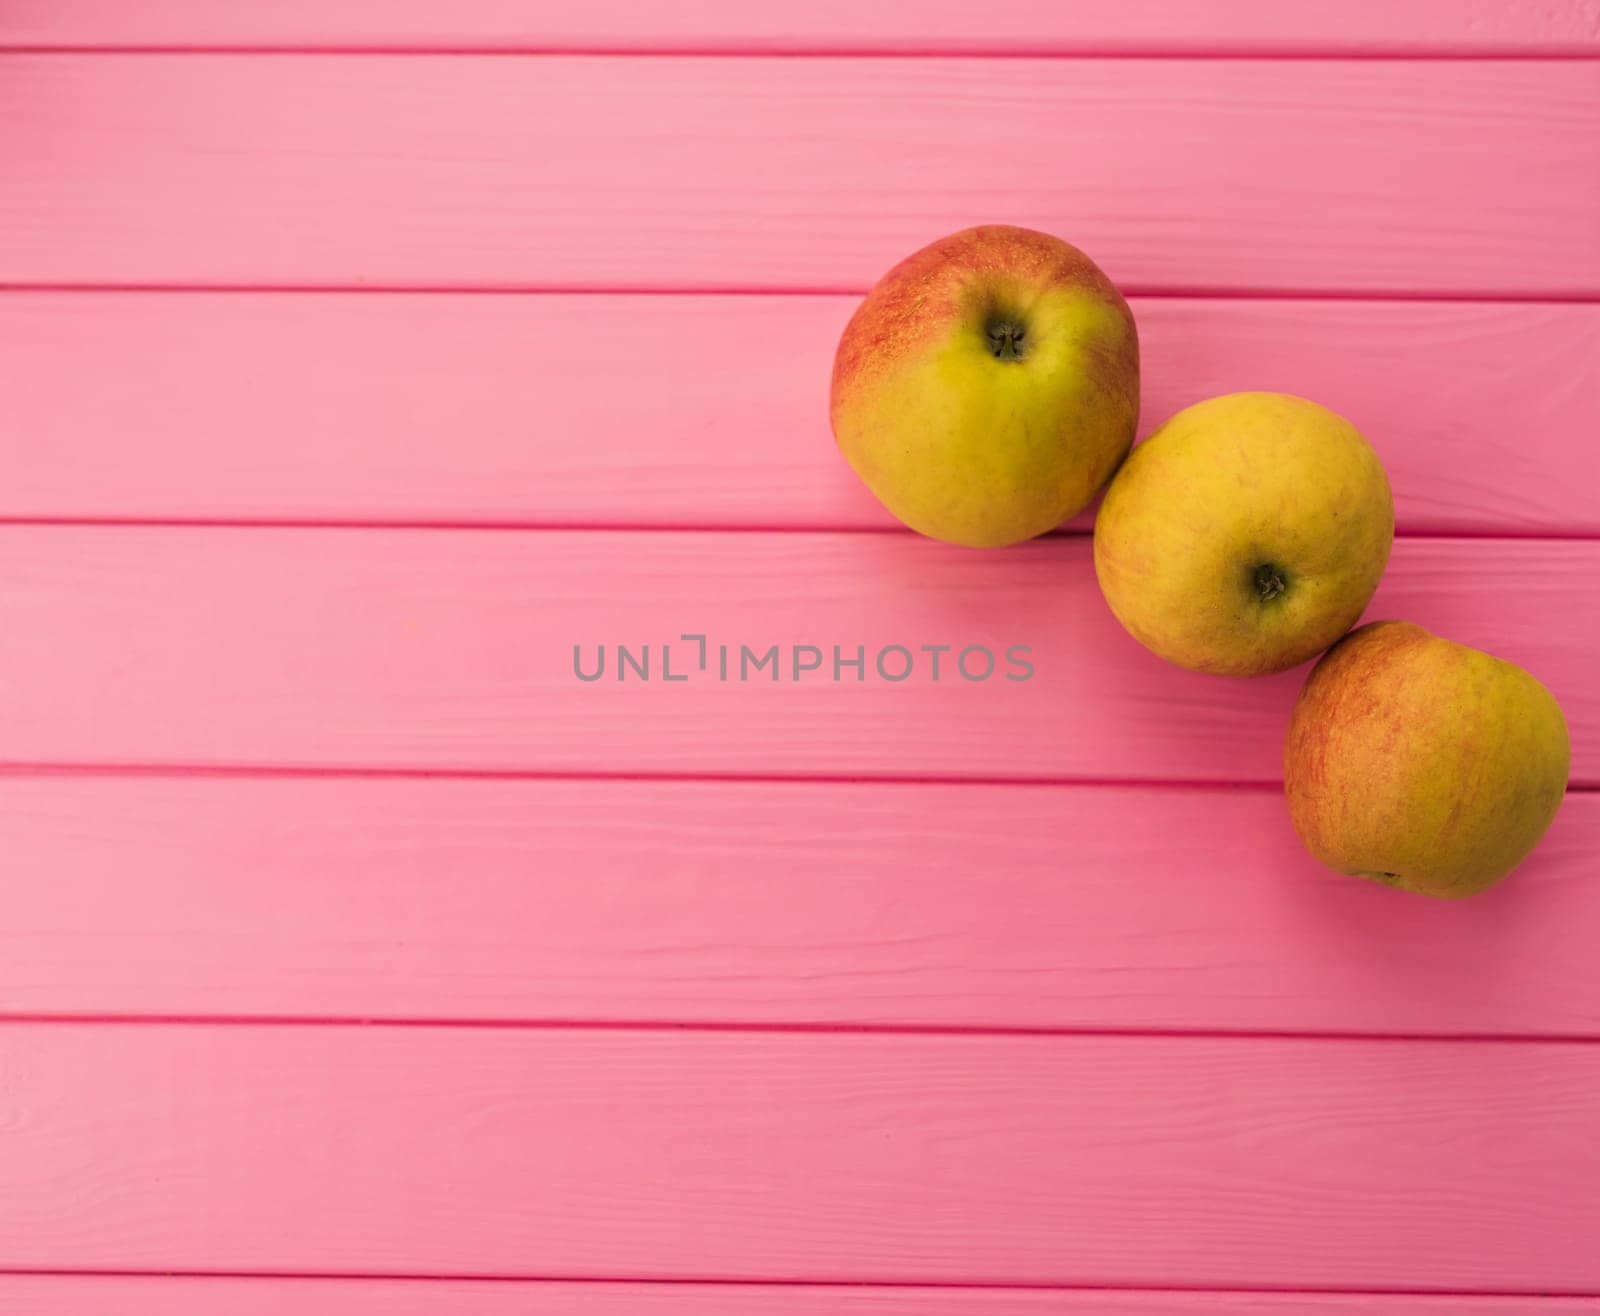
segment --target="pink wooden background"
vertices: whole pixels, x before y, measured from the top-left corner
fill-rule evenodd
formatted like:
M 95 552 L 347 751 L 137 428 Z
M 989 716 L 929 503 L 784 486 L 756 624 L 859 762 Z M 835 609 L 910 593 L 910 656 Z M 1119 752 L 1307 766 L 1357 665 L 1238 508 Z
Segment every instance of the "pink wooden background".
M 1600 297 L 1600 4 L 1592 0 L 923 0 L 595 0 L 278 0 L 0 0 L 0 1311 L 28 1316 L 307 1311 L 343 1316 L 1552 1316 L 1600 1309 Z M 953 551 L 895 528 L 832 452 L 823 400 L 833 344 L 856 298 L 893 260 L 945 230 L 984 219 L 1029 223 L 1079 241 L 1132 296 L 1146 350 L 1145 429 L 1200 396 L 1247 387 L 1306 392 L 1349 414 L 1376 442 L 1395 482 L 1400 538 L 1373 615 L 1404 615 L 1524 663 L 1559 694 L 1573 727 L 1575 787 L 1543 848 L 1511 882 L 1476 901 L 1439 906 L 1322 872 L 1299 850 L 1276 791 L 1281 728 L 1303 672 L 1242 686 L 1165 668 L 1119 631 L 1094 588 L 1086 527 L 1004 554 Z M 571 645 L 660 644 L 687 631 L 728 643 L 1030 643 L 1031 683 L 576 683 Z

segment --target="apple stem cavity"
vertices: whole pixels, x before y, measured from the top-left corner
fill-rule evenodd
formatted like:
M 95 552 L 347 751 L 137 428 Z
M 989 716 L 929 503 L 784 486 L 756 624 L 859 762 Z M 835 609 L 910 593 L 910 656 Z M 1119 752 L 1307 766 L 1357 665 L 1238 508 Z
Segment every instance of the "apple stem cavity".
M 998 360 L 1015 361 L 1022 359 L 1026 349 L 1026 327 L 1019 320 L 998 317 L 990 319 L 986 324 L 984 331 L 991 354 Z
M 1253 575 L 1254 586 L 1259 598 L 1264 602 L 1272 600 L 1283 594 L 1287 587 L 1287 579 L 1282 569 L 1268 562 L 1257 567 Z

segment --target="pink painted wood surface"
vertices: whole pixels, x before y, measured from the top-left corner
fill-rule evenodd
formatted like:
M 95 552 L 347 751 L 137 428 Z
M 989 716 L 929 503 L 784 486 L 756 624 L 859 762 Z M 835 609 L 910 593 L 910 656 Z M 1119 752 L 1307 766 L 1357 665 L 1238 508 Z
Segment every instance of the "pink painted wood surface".
M 1144 652 L 1114 621 L 1097 590 L 1087 538 L 1061 537 L 1005 552 L 975 553 L 906 535 L 99 527 L 1 527 L 0 761 L 15 763 L 200 764 L 579 772 L 1276 781 L 1284 726 L 1304 671 L 1247 683 L 1183 672 Z M 1572 730 L 1574 782 L 1600 784 L 1600 693 L 1594 680 L 1594 617 L 1600 613 L 1600 541 L 1400 540 L 1369 615 L 1406 618 L 1529 667 L 1561 699 Z M 656 646 L 651 681 L 617 678 L 616 644 Z M 908 647 L 919 666 L 903 684 L 879 679 L 874 660 L 890 643 Z M 951 668 L 959 650 L 976 644 L 996 655 L 992 679 L 967 682 Z M 792 679 L 795 644 L 822 648 L 825 679 Z M 832 682 L 834 645 L 848 658 L 864 648 L 867 679 Z M 742 644 L 762 658 L 775 645 L 782 665 L 739 681 Z M 574 676 L 574 646 L 590 672 L 600 644 L 610 645 L 606 679 L 585 684 Z M 1031 645 L 1032 680 L 1005 680 L 1010 645 Z M 660 645 L 673 642 L 678 682 L 662 681 Z M 922 645 L 950 645 L 936 683 Z M 707 635 L 707 669 L 689 674 L 700 649 L 682 633 Z M 718 680 L 720 644 L 732 645 L 729 681 Z
M 630 1021 L 965 1028 L 1187 1029 L 1595 1036 L 1600 1033 L 1600 976 L 1594 972 L 1594 929 L 1600 921 L 1600 796 L 1574 794 L 1532 860 L 1489 896 L 1447 907 L 1322 871 L 1300 849 L 1277 791 L 870 784 L 0 776 L 0 849 L 14 880 L 0 934 L 0 1013 L 29 1015 Z
M 852 291 L 940 230 L 997 217 L 1064 232 L 1143 298 L 1149 423 L 1197 396 L 1246 386 L 1301 390 L 1350 412 L 1390 462 L 1405 531 L 1545 537 L 1404 540 L 1377 606 L 1524 662 L 1567 704 L 1579 783 L 1600 786 L 1594 420 L 1600 413 L 1600 62 L 1549 57 L 1600 51 L 1597 0 L 1260 0 L 883 4 L 294 0 L 270 6 L 10 0 L 0 36 L 0 76 L 0 519 L 495 523 L 547 530 L 0 527 L 0 988 L 0 1311 L 51 1313 L 253 1311 L 1005 1316 L 1539 1314 L 1600 1307 L 1600 976 L 1593 973 L 1599 795 L 1576 792 L 1527 870 L 1480 901 L 1444 908 L 1320 872 L 1298 849 L 1271 783 L 1297 674 L 1249 686 L 1180 674 L 1137 650 L 1100 604 L 1082 537 L 981 556 L 874 531 L 888 524 L 831 453 L 820 388 Z M 1032 683 L 661 684 L 574 681 L 571 644 L 660 643 L 689 630 L 732 644 L 1032 644 Z M 622 55 L 383 55 L 445 47 Z
M 1600 1255 L 1589 1245 L 1600 1226 L 1600 1049 L 1588 1044 L 1099 1037 L 869 1036 L 667 1031 L 61 1025 L 0 1027 L 0 1172 L 0 1267 L 500 1276 L 990 1282 L 1578 1292 L 1600 1291 Z
M 321 1316 L 631 1316 L 1518 1316 L 1575 1316 L 1600 1310 L 1600 1299 L 1530 1296 L 1460 1296 L 1084 1290 L 1077 1291 L 983 1288 L 578 1282 L 120 1276 L 0 1275 L 0 1304 L 10 1316 L 60 1316 L 110 1312 L 125 1316 L 277 1316 L 285 1310 L 310 1310 Z
M 1600 48 L 1600 7 L 1591 0 L 1294 0 L 1244 0 L 1199 4 L 1189 0 L 1023 0 L 979 9 L 956 0 L 925 0 L 913 10 L 884 0 L 849 0 L 748 4 L 727 0 L 685 5 L 656 0 L 599 0 L 579 6 L 527 0 L 282 0 L 270 5 L 217 4 L 212 0 L 10 0 L 0 15 L 0 44 L 11 46 L 219 46 L 311 48 L 441 48 L 689 50 L 1018 52 L 1502 54 L 1578 53 Z
M 856 298 L 821 296 L 511 296 L 72 292 L 0 296 L 0 516 L 875 528 L 893 523 L 836 454 L 822 401 L 835 343 Z M 1379 447 L 1391 475 L 1402 531 L 1600 533 L 1600 473 L 1591 434 L 1600 410 L 1600 307 L 1589 305 L 1171 299 L 1137 299 L 1145 378 L 1144 429 L 1199 398 L 1248 387 L 1310 395 L 1351 417 Z M 743 344 L 737 368 L 705 365 L 708 343 Z M 616 387 L 618 362 L 626 362 L 627 387 Z
M 1129 290 L 1320 290 L 1572 296 L 1600 294 L 1600 180 L 1591 145 L 1600 131 L 1600 63 L 1581 61 L 1030 60 L 316 56 L 63 55 L 0 57 L 0 120 L 8 125 L 0 252 L 0 283 L 864 289 L 897 258 L 948 229 L 999 218 L 1060 232 L 1086 248 Z

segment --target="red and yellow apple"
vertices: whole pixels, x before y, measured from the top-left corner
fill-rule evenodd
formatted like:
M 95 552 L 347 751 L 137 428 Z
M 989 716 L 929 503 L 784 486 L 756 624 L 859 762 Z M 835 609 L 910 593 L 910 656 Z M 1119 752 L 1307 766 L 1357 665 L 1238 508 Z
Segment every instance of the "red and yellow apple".
M 1189 670 L 1249 677 L 1293 667 L 1328 647 L 1358 620 L 1379 583 L 1390 552 L 1395 521 L 1390 486 L 1377 454 L 1349 421 L 1312 401 L 1279 393 L 1237 393 L 1200 402 L 1174 415 L 1133 451 L 1106 493 L 1094 527 L 1094 558 L 1101 589 L 1112 611 L 1134 637 L 1158 655 Z
M 1132 444 L 1138 414 L 1139 370 L 1136 328 L 1128 305 L 1104 273 L 1080 250 L 1050 235 L 1016 227 L 984 226 L 955 233 L 915 253 L 886 274 L 854 313 L 839 344 L 832 379 L 831 420 L 841 453 L 885 507 L 904 524 L 931 537 L 973 547 L 1006 546 L 1047 532 L 1091 502 Z
M 1517 867 L 1540 840 L 1561 804 L 1568 778 L 1570 750 L 1566 721 L 1553 695 L 1527 671 L 1478 650 L 1437 637 L 1410 622 L 1384 621 L 1361 626 L 1328 651 L 1309 676 L 1294 709 L 1285 745 L 1285 789 L 1293 824 L 1312 855 L 1332 869 L 1427 895 L 1450 899 L 1483 891 Z

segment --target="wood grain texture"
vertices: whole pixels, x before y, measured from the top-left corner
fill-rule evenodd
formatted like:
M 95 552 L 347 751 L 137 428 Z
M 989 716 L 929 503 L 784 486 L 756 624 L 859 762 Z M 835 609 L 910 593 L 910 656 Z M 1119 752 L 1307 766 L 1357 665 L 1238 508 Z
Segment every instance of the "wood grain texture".
M 942 231 L 999 219 L 1060 232 L 1084 247 L 1128 290 L 1333 290 L 1600 296 L 1600 181 L 1591 146 L 1600 130 L 1600 64 L 1586 61 L 1284 61 L 410 57 L 21 55 L 0 58 L 0 119 L 9 125 L 0 226 L 0 284 L 105 284 L 858 289 Z
M 1076 0 L 1072 5 L 1026 0 L 978 10 L 954 0 L 926 0 L 912 12 L 885 0 L 747 4 L 718 0 L 688 6 L 636 0 L 600 0 L 577 7 L 530 0 L 336 0 L 282 0 L 269 6 L 220 5 L 203 0 L 9 0 L 0 23 L 0 44 L 13 47 L 148 47 L 218 46 L 333 49 L 403 48 L 425 50 L 454 47 L 557 50 L 969 51 L 1191 53 L 1543 54 L 1588 52 L 1600 47 L 1600 7 L 1590 0 L 1531 3 L 1523 0 L 1246 0 L 1201 4 L 1183 0 Z
M 1060 1291 L 894 1286 L 881 1287 L 723 1284 L 335 1279 L 134 1276 L 0 1275 L 0 1303 L 9 1316 L 76 1316 L 114 1311 L 122 1316 L 276 1316 L 288 1309 L 310 1310 L 321 1316 L 630 1316 L 1575 1316 L 1600 1310 L 1600 1300 L 1583 1298 L 1225 1293 L 1186 1293 L 1166 1291 Z
M 893 522 L 837 456 L 827 425 L 825 395 L 835 342 L 857 299 L 825 296 L 541 296 L 17 292 L 0 301 L 0 516 L 808 528 L 889 526 Z M 1145 382 L 1145 430 L 1203 396 L 1257 387 L 1311 396 L 1351 417 L 1379 447 L 1389 471 L 1402 531 L 1600 533 L 1599 467 L 1590 434 L 1600 411 L 1600 307 L 1585 305 L 1170 299 L 1137 299 Z M 706 365 L 708 343 L 740 344 L 738 366 Z
M 1121 1038 L 909 1037 L 631 1031 L 70 1025 L 0 1028 L 0 1170 L 0 1267 L 84 1268 L 374 1274 L 1131 1284 L 1592 1292 L 1600 1287 L 1600 1257 L 1587 1245 L 1600 1225 L 1600 1048 L 1585 1044 Z
M 0 847 L 13 880 L 0 939 L 0 1011 L 13 1015 L 620 1021 L 966 1028 L 1181 1029 L 1589 1036 L 1600 1034 L 1600 980 L 1593 970 L 1593 929 L 1600 920 L 1600 796 L 1573 795 L 1537 853 L 1508 883 L 1478 900 L 1443 906 L 1322 871 L 1300 850 L 1277 791 L 788 783 L 294 779 L 0 776 Z
M 1087 538 L 1066 537 L 984 554 L 903 535 L 12 526 L 0 530 L 0 755 L 9 763 L 92 763 L 878 777 L 1277 781 L 1284 724 L 1304 672 L 1245 683 L 1181 672 L 1144 651 L 1116 625 L 1097 590 Z M 1574 782 L 1600 784 L 1600 693 L 1592 679 L 1596 615 L 1600 615 L 1600 541 L 1400 540 L 1370 616 L 1403 617 L 1526 666 L 1556 693 L 1572 726 Z M 655 646 L 649 682 L 619 665 L 617 646 Z M 822 669 L 793 678 L 798 645 L 813 645 Z M 579 681 L 574 657 L 592 674 L 601 644 L 609 653 L 604 680 Z M 1031 680 L 1004 657 L 1011 645 L 1030 645 Z M 664 681 L 660 647 L 670 642 L 675 681 Z M 937 681 L 925 646 L 946 645 Z M 720 680 L 720 646 L 729 646 L 728 680 Z

